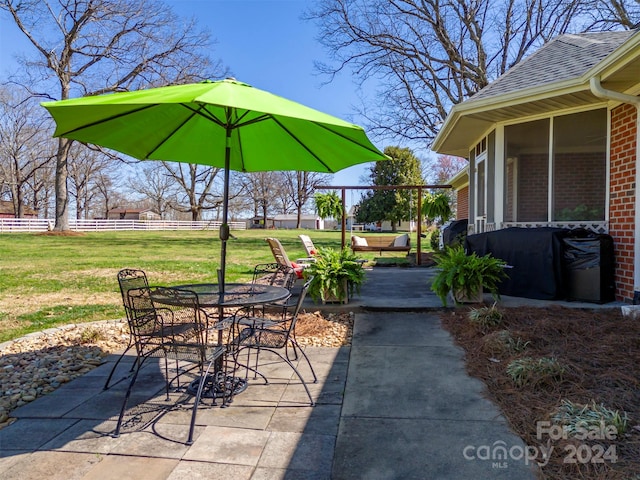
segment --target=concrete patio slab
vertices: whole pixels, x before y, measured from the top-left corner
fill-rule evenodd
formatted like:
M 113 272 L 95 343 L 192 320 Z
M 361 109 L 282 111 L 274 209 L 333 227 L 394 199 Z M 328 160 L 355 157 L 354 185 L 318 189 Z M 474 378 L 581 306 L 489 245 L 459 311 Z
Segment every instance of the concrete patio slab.
M 259 370 L 269 376 L 269 385 L 251 378 L 248 389 L 237 396 L 228 407 L 202 406 L 198 409 L 194 445 L 185 446 L 193 398 L 181 393 L 172 393 L 170 403 L 164 400 L 163 368 L 158 363 L 146 365 L 133 392 L 120 438 L 112 438 L 133 358 L 128 356 L 114 375 L 114 385 L 106 391 L 101 388 L 117 356 L 110 356 L 105 364 L 52 393 L 11 412 L 17 421 L 0 431 L 0 479 L 111 479 L 136 478 L 170 480 L 225 477 L 236 480 L 463 479 L 534 479 L 531 466 L 510 458 L 502 462 L 485 461 L 475 454 L 478 447 L 506 446 L 523 449 L 522 441 L 511 432 L 498 409 L 485 398 L 483 384 L 465 374 L 463 353 L 439 324 L 440 302 L 427 286 L 433 270 L 422 268 L 386 268 L 369 271 L 360 296 L 348 305 L 327 306 L 327 311 L 348 309 L 355 312 L 353 346 L 340 348 L 306 347 L 319 381 L 311 384 L 311 373 L 302 359 L 296 361 L 316 403 L 312 408 L 302 384 L 289 366 L 261 353 Z M 311 312 L 320 309 L 318 305 L 304 304 Z M 177 398 L 185 403 L 172 409 Z M 521 303 L 503 299 L 506 305 Z

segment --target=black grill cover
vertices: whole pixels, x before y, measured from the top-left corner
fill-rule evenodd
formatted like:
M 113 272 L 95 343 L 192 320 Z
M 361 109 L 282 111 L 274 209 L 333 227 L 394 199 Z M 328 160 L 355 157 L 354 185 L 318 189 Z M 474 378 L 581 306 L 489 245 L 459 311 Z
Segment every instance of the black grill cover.
M 468 220 L 466 219 L 459 220 L 453 221 L 447 226 L 443 228 L 443 244 L 446 246 L 451 246 L 455 244 L 462 244 L 467 232 Z
M 478 255 L 482 256 L 489 253 L 495 257 L 506 261 L 509 266 L 506 271 L 510 277 L 499 284 L 499 293 L 503 295 L 546 300 L 564 299 L 567 295 L 563 273 L 563 239 L 570 235 L 571 230 L 551 227 L 531 228 L 521 228 L 513 227 L 501 230 L 466 236 L 465 247 L 469 253 L 474 252 Z

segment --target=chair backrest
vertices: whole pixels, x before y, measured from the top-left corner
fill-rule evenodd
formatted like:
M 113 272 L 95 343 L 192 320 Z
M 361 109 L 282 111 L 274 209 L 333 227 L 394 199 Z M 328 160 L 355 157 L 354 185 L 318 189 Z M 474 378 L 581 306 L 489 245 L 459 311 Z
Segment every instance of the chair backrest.
M 305 249 L 306 253 L 308 257 L 312 257 L 317 254 L 317 250 L 313 242 L 309 236 L 308 235 L 300 234 L 299 237 Z
M 252 283 L 256 284 L 278 286 L 291 289 L 296 279 L 296 275 L 294 269 L 278 263 L 269 263 L 265 264 L 259 264 L 254 267 L 254 270 Z
M 136 342 L 144 341 L 150 337 L 156 337 L 159 341 L 161 327 L 158 321 L 154 306 L 150 296 L 150 286 L 138 288 L 131 288 L 126 291 L 126 297 L 125 310 L 127 313 L 127 318 L 130 332 Z
M 280 241 L 276 238 L 266 238 L 265 240 L 269 245 L 276 261 L 279 264 L 287 267 L 294 268 L 286 253 Z
M 207 339 L 207 317 L 205 312 L 200 309 L 197 295 L 194 291 L 158 286 L 149 287 L 149 294 L 156 308 L 155 312 L 162 322 L 162 335 L 164 344 L 198 344 L 203 345 Z
M 137 269 L 123 269 L 118 272 L 117 277 L 118 282 L 126 315 L 129 322 L 133 321 L 136 317 L 145 315 L 154 308 L 147 293 L 144 289 L 148 289 L 149 285 L 147 277 L 144 271 Z M 136 293 L 135 306 L 130 294 L 130 290 L 136 290 L 141 288 L 142 290 Z
M 297 321 L 298 315 L 301 309 L 303 304 L 310 285 L 314 277 L 312 277 L 306 280 L 301 289 L 296 303 L 290 319 L 289 332 L 291 332 L 295 329 L 295 325 Z

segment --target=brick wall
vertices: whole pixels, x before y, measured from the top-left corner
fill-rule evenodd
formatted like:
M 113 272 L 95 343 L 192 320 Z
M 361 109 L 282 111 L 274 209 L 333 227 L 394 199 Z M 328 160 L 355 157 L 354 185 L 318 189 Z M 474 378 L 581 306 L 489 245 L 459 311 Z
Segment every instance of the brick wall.
M 606 153 L 602 152 L 559 154 L 555 155 L 554 162 L 553 220 L 604 220 L 605 197 L 606 185 L 604 181 L 606 169 Z M 583 217 L 576 217 L 574 212 L 577 207 L 586 207 L 587 211 L 583 212 Z
M 548 217 L 547 204 L 548 206 L 548 154 L 537 154 L 521 155 L 518 160 L 518 205 L 517 220 L 526 222 L 537 221 L 547 221 Z
M 610 220 L 609 231 L 614 240 L 614 250 L 616 262 L 616 296 L 618 300 L 632 300 L 634 292 L 633 268 L 634 260 L 635 203 L 636 147 L 637 112 L 635 107 L 630 105 L 621 105 L 613 110 L 611 114 L 610 193 Z
M 456 191 L 457 212 L 456 210 L 456 220 L 469 219 L 469 187 L 468 185 Z

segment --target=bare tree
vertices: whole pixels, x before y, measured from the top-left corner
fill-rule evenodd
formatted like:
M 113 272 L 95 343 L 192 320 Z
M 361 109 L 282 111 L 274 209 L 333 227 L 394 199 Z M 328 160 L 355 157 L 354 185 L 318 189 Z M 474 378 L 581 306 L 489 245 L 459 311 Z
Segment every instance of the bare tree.
M 438 155 L 431 166 L 431 175 L 425 176 L 430 183 L 439 184 L 444 184 L 462 169 L 468 165 L 467 161 L 463 158 L 447 155 Z
M 262 216 L 266 220 L 269 214 L 273 214 L 276 210 L 278 197 L 282 189 L 282 182 L 278 172 L 272 171 L 266 171 L 264 172 L 255 172 L 244 174 L 239 177 L 239 181 L 249 200 L 254 216 Z
M 74 143 L 70 149 L 68 163 L 69 169 L 70 195 L 75 199 L 77 219 L 88 218 L 90 210 L 91 204 L 98 192 L 94 189 L 95 183 L 99 176 L 106 173 L 110 165 L 110 159 L 103 155 L 98 151 L 86 148 L 82 145 L 78 143 Z
M 95 198 L 100 201 L 95 203 L 100 204 L 100 207 L 96 206 L 94 214 L 99 218 L 108 218 L 108 214 L 111 209 L 115 208 L 114 205 L 122 202 L 122 196 L 116 189 L 116 185 L 111 174 L 107 171 L 103 171 L 98 173 L 93 180 L 93 189 L 95 192 Z
M 352 70 L 360 85 L 364 86 L 370 77 L 380 82 L 375 111 L 361 110 L 374 133 L 430 144 L 451 107 L 471 96 L 543 44 L 559 34 L 601 27 L 595 20 L 600 12 L 592 10 L 594 1 L 573 0 L 320 0 L 315 8 L 308 13 L 307 18 L 315 21 L 320 28 L 318 38 L 331 55 L 331 64 L 318 64 L 318 69 L 331 77 L 348 68 Z M 634 2 L 621 0 L 610 2 L 595 0 L 598 5 L 608 4 L 606 10 L 617 18 L 607 23 L 607 29 L 613 24 L 627 26 L 635 22 L 626 16 Z M 594 17 L 589 24 L 588 12 Z
M 591 20 L 591 24 L 587 26 L 590 29 L 601 29 L 603 30 L 621 28 L 628 29 L 636 29 L 640 20 L 640 2 L 637 0 L 591 0 L 586 2 L 585 16 Z
M 211 44 L 209 34 L 197 28 L 195 21 L 181 21 L 168 6 L 157 0 L 0 0 L 0 9 L 7 11 L 35 50 L 34 58 L 21 60 L 22 74 L 31 78 L 17 80 L 33 94 L 55 99 L 66 99 L 72 96 L 89 95 L 140 88 L 144 86 L 191 81 L 206 78 L 214 78 L 216 72 L 221 72 L 220 65 L 211 63 L 206 50 Z M 59 138 L 56 152 L 55 217 L 55 230 L 68 230 L 68 194 L 67 189 L 68 167 L 67 160 L 71 145 L 71 140 Z M 56 90 L 58 95 L 44 94 Z
M 217 178 L 222 169 L 200 165 L 171 162 L 162 162 L 166 174 L 180 187 L 176 203 L 172 205 L 172 208 L 180 212 L 190 213 L 192 221 L 196 221 L 201 220 L 203 211 L 217 209 L 222 203 L 222 193 L 216 193 L 213 189 Z
M 297 218 L 296 228 L 301 228 L 301 218 L 304 208 L 313 197 L 316 186 L 330 183 L 330 175 L 328 174 L 313 172 L 288 171 L 281 174 L 284 181 L 285 188 L 296 210 Z
M 55 166 L 52 160 L 36 171 L 32 177 L 28 180 L 30 201 L 26 202 L 43 218 L 47 219 L 51 218 L 51 214 L 53 209 L 55 177 Z
M 170 175 L 166 173 L 165 168 L 161 163 L 153 162 L 142 162 L 136 175 L 129 178 L 128 184 L 128 188 L 132 191 L 142 195 L 144 199 L 148 200 L 152 206 L 152 209 L 164 219 L 165 215 L 171 204 L 175 204 L 176 186 Z
M 52 161 L 52 142 L 47 132 L 50 121 L 42 110 L 33 99 L 22 99 L 5 87 L 0 92 L 0 181 L 10 194 L 16 216 L 21 219 L 24 215 L 24 207 L 27 203 L 29 191 L 31 187 L 30 183 L 35 179 L 39 171 Z M 38 207 L 33 203 L 34 210 Z

